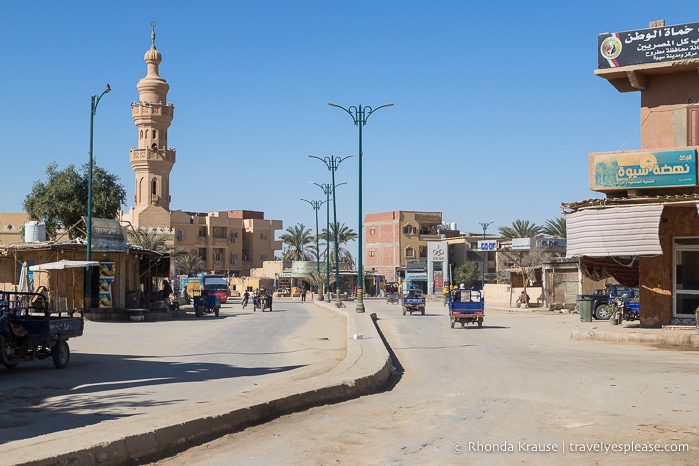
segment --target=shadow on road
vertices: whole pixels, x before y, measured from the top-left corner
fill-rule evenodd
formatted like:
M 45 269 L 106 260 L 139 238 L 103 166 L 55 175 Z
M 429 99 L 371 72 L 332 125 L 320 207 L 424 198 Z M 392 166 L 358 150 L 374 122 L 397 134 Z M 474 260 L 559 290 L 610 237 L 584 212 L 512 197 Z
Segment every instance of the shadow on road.
M 132 410 L 134 415 L 142 413 L 142 408 L 173 405 L 187 400 L 175 399 L 157 400 L 148 393 L 157 393 L 158 387 L 169 384 L 197 383 L 220 379 L 227 379 L 265 375 L 290 371 L 305 365 L 295 365 L 272 367 L 237 367 L 226 364 L 172 361 L 158 361 L 156 356 L 108 355 L 82 353 L 73 357 L 70 365 L 61 371 L 54 369 L 50 359 L 19 365 L 13 370 L 0 370 L 0 444 L 12 441 L 95 424 L 108 420 L 131 416 L 128 412 Z M 122 374 L 132 374 L 128 379 Z

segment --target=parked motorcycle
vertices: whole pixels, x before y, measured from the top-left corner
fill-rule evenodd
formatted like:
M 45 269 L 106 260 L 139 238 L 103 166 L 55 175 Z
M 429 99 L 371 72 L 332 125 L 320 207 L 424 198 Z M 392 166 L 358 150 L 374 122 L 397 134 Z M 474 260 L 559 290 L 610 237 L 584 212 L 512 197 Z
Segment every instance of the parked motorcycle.
M 619 298 L 615 298 L 613 303 L 614 311 L 612 315 L 616 314 L 619 320 L 632 321 L 640 320 L 640 310 L 638 302 L 628 302 L 623 300 Z

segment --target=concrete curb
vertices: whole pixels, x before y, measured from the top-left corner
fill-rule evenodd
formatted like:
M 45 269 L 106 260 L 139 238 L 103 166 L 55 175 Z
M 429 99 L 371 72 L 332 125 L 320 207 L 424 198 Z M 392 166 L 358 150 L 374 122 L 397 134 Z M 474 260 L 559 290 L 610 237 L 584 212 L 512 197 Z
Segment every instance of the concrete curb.
M 664 345 L 699 349 L 699 334 L 677 334 L 669 333 L 665 334 L 638 332 L 608 332 L 593 330 L 573 330 L 571 333 L 571 339 L 578 340 L 589 340 L 628 343 L 638 343 L 652 345 Z
M 391 359 L 375 325 L 376 315 L 334 308 L 334 304 L 313 303 L 347 317 L 347 357 L 327 374 L 284 386 L 252 393 L 232 394 L 212 402 L 168 408 L 156 414 L 146 414 L 50 434 L 0 445 L 0 457 L 5 464 L 22 465 L 117 465 L 151 457 L 189 445 L 198 444 L 282 414 L 328 403 L 340 401 L 371 393 L 382 386 L 391 375 Z

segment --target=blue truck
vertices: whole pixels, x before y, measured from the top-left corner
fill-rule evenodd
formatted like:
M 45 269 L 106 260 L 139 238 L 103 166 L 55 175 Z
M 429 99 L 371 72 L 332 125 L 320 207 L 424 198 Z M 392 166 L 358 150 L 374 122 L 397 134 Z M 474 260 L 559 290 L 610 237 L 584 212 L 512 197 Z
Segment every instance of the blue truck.
M 576 311 L 579 311 L 579 303 L 582 299 L 591 301 L 591 311 L 593 319 L 602 320 L 609 320 L 612 314 L 614 305 L 618 307 L 619 300 L 623 303 L 625 311 L 623 316 L 624 320 L 638 320 L 640 315 L 639 289 L 627 287 L 617 284 L 606 284 L 604 289 L 600 289 L 594 290 L 592 294 L 586 295 L 578 295 L 576 301 Z

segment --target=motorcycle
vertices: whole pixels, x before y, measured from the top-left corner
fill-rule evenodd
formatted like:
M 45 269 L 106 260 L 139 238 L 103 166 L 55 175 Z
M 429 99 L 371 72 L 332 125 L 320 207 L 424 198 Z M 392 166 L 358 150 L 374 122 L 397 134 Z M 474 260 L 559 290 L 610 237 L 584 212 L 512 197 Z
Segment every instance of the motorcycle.
M 628 302 L 623 300 L 619 298 L 615 298 L 613 306 L 614 306 L 614 312 L 619 320 L 632 321 L 640 320 L 640 310 L 638 302 Z

